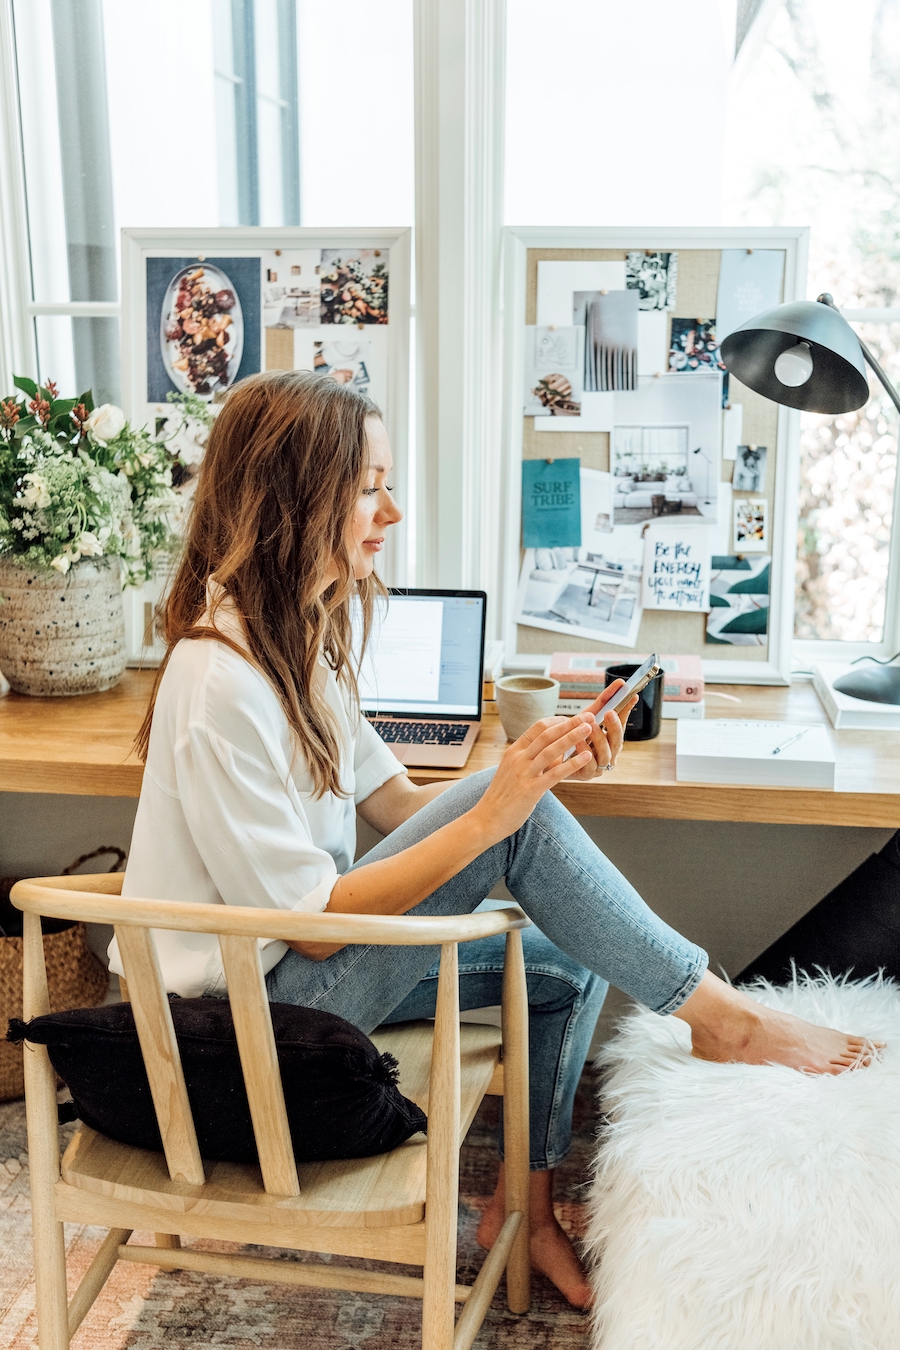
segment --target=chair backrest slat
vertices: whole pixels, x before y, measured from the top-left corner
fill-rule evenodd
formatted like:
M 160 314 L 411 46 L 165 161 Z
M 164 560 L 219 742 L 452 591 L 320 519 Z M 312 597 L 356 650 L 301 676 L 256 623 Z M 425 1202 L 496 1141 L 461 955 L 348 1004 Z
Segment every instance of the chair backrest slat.
M 171 1178 L 202 1186 L 205 1178 L 169 1005 L 162 980 L 150 929 L 127 925 L 117 925 L 115 930 L 148 1079 Z
M 253 938 L 220 935 L 219 939 L 229 996 L 265 1190 L 270 1194 L 295 1196 L 300 1193 L 268 1001 L 257 940 Z

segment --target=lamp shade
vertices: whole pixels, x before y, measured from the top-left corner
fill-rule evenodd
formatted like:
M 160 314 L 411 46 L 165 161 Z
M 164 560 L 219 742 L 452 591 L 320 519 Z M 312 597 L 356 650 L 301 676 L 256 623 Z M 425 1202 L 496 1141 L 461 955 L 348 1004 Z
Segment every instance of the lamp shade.
M 759 314 L 728 335 L 721 344 L 721 358 L 727 369 L 743 384 L 775 402 L 805 411 L 833 414 L 851 411 L 861 407 L 870 398 L 864 359 L 859 341 L 851 327 L 839 312 L 827 304 L 816 301 L 797 301 L 780 305 Z M 779 357 L 801 343 L 808 345 L 800 350 L 804 361 L 812 360 L 812 372 L 801 384 L 784 384 L 774 369 Z

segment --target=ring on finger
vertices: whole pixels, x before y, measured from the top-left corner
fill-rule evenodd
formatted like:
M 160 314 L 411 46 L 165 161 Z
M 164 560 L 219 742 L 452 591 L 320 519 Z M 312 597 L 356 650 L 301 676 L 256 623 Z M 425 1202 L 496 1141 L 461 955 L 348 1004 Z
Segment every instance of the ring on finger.
M 611 761 L 604 766 L 606 772 L 609 772 L 613 770 L 614 766 L 613 762 Z

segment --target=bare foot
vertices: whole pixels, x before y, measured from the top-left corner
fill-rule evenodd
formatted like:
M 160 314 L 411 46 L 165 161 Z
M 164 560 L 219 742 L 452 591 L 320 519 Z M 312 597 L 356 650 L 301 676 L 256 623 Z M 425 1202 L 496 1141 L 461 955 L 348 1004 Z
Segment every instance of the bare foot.
M 530 1236 L 530 1251 L 532 1267 L 548 1278 L 560 1291 L 572 1306 L 584 1310 L 590 1306 L 593 1295 L 585 1270 L 569 1238 L 552 1213 L 547 1214 L 546 1208 L 534 1194 L 534 1185 L 532 1189 L 533 1207 Z M 505 1216 L 501 1182 L 496 1193 L 483 1213 L 476 1235 L 480 1246 L 490 1250 L 499 1233 Z M 532 1173 L 535 1180 L 547 1177 L 548 1173 Z
M 815 1074 L 834 1074 L 869 1065 L 884 1044 L 809 1023 L 793 1015 L 769 1009 L 707 972 L 696 991 L 674 1015 L 690 1023 L 692 1034 L 692 1052 L 695 1057 L 716 1062 L 740 1062 L 759 1065 L 775 1063 Z

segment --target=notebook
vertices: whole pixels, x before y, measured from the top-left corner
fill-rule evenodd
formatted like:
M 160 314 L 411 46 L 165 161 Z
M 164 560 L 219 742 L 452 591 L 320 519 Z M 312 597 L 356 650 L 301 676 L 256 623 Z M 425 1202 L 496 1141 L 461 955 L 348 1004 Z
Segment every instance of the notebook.
M 676 780 L 703 783 L 742 784 L 759 786 L 834 789 L 835 753 L 829 730 L 823 724 L 799 724 L 726 718 L 701 721 L 678 721 L 676 742 Z
M 481 722 L 485 635 L 486 593 L 481 591 L 391 588 L 389 604 L 379 606 L 359 678 L 361 708 L 401 763 L 412 766 L 463 768 L 477 737 Z

